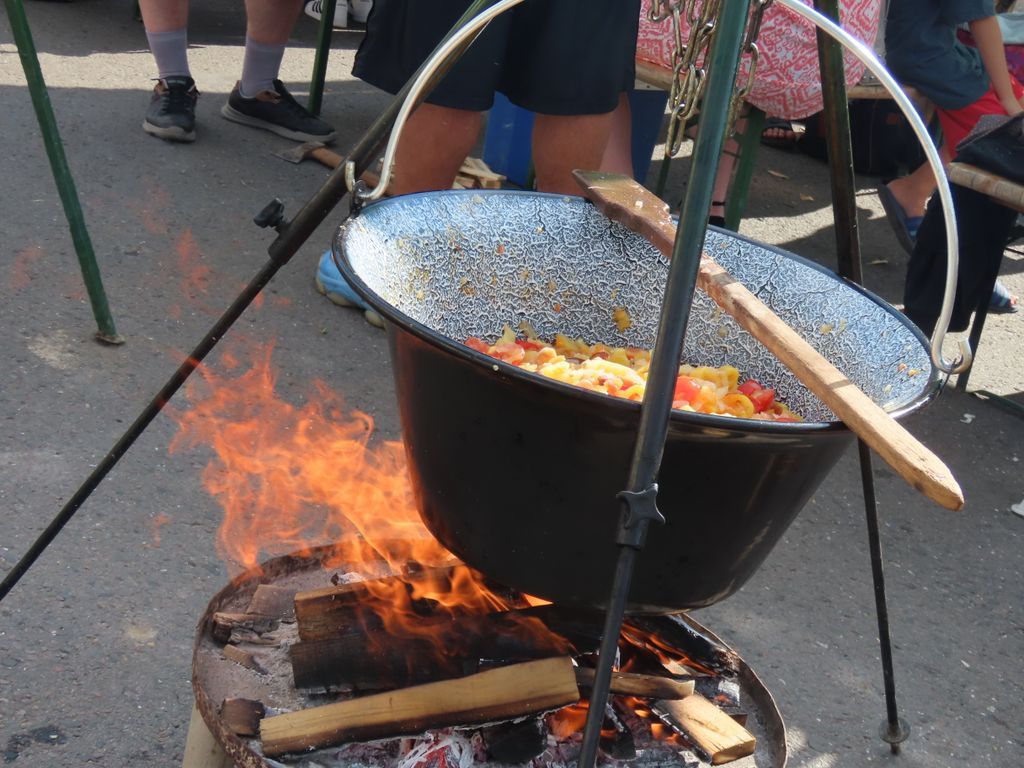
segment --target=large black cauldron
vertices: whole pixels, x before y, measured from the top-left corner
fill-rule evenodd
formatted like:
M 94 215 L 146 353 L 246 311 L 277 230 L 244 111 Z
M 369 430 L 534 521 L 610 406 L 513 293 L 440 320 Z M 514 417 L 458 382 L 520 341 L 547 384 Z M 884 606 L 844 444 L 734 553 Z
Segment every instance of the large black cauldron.
M 493 339 L 505 324 L 530 323 L 543 338 L 558 332 L 612 344 L 653 347 L 667 270 L 666 260 L 646 241 L 606 218 L 580 198 L 525 193 L 466 191 L 412 195 L 371 204 L 338 231 L 335 257 L 345 277 L 386 320 L 410 469 L 423 521 L 440 541 L 470 565 L 515 588 L 559 602 L 603 607 L 610 591 L 617 551 L 613 542 L 620 510 L 614 495 L 625 488 L 639 419 L 639 406 L 544 379 L 470 350 L 461 343 L 470 335 Z M 747 581 L 854 438 L 778 361 L 700 292 L 694 300 L 684 353 L 686 362 L 736 365 L 743 375 L 773 385 L 784 401 L 808 419 L 804 424 L 779 424 L 678 412 L 672 414 L 660 475 L 658 504 L 668 523 L 652 528 L 634 576 L 628 611 L 665 612 L 707 606 L 730 595 Z M 899 417 L 924 404 L 937 388 L 925 340 L 901 315 L 878 298 L 803 259 L 723 232 L 709 231 L 706 246 L 716 259 L 884 408 Z M 633 324 L 619 331 L 612 314 L 622 306 Z

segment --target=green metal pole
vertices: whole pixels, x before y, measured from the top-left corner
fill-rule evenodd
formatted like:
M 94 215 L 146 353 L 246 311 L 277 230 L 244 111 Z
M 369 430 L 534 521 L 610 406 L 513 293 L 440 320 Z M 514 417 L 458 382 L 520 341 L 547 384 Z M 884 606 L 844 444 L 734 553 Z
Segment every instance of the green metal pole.
M 610 685 L 611 669 L 630 589 L 634 569 L 645 543 L 649 522 L 660 516 L 655 507 L 656 479 L 663 455 L 674 387 L 704 243 L 715 178 L 725 136 L 743 38 L 751 0 L 724 0 L 719 12 L 718 26 L 706 67 L 710 77 L 702 105 L 700 125 L 694 145 L 688 184 L 683 201 L 660 317 L 648 383 L 628 479 L 628 489 L 618 497 L 637 500 L 636 509 L 624 502 L 616 542 L 620 548 L 603 627 L 598 669 L 591 692 L 590 701 L 577 768 L 594 768 Z
M 317 44 L 309 95 L 308 104 L 309 111 L 315 115 L 320 115 L 328 59 L 331 46 L 336 5 L 335 0 L 327 0 L 321 4 L 321 17 L 317 38 Z
M 11 29 L 15 40 L 53 174 L 69 225 L 73 242 L 98 328 L 96 339 L 111 344 L 123 344 L 123 339 L 118 335 L 107 301 L 91 241 L 88 233 L 72 176 L 67 161 L 38 59 L 22 0 L 4 0 Z

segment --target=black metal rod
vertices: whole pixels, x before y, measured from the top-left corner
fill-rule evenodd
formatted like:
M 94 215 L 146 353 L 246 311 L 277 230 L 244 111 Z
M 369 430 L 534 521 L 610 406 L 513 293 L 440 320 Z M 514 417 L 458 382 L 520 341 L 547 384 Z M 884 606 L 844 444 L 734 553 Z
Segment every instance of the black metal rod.
M 718 163 L 724 143 L 742 41 L 751 0 L 724 0 L 718 22 L 718 30 L 707 64 L 710 77 L 701 110 L 701 123 L 695 142 L 690 171 L 660 315 L 658 331 L 629 476 L 627 495 L 646 498 L 652 507 L 656 476 L 661 464 L 681 352 L 700 263 Z M 633 515 L 636 509 L 625 501 L 617 542 L 620 547 L 615 575 L 605 619 L 601 648 L 577 767 L 589 768 L 595 764 L 617 645 L 636 561 L 643 547 L 651 515 Z
M 896 700 L 895 679 L 885 586 L 885 580 L 870 448 L 862 441 L 858 441 L 865 502 L 865 508 L 873 583 L 887 716 L 882 738 L 890 744 L 891 753 L 899 753 L 899 744 L 908 736 L 908 728 L 900 721 Z
M 816 33 L 822 86 L 836 241 L 838 271 L 842 276 L 863 285 L 863 274 L 856 204 L 856 189 L 847 94 L 841 45 L 819 29 Z M 863 492 L 867 525 L 887 715 L 882 734 L 894 754 L 899 752 L 899 742 L 906 738 L 907 731 L 900 722 L 896 700 L 895 680 L 878 522 L 876 498 L 870 449 L 862 440 L 858 440 Z M 839 22 L 839 4 L 837 0 L 815 0 L 815 9 L 834 21 Z
M 396 96 L 386 110 L 373 124 L 354 149 L 291 223 L 279 225 L 279 237 L 269 246 L 270 259 L 237 297 L 98 465 L 22 557 L 0 583 L 0 602 L 4 599 L 71 519 L 81 506 L 197 367 L 279 269 L 285 265 L 345 195 L 344 166 L 349 159 L 355 163 L 357 175 L 366 169 L 384 143 L 411 85 L 411 79 Z M 499 0 L 476 0 L 446 36 L 446 40 L 479 11 L 495 4 Z M 436 84 L 467 47 L 472 43 L 472 38 L 456 49 L 430 80 L 425 93 Z

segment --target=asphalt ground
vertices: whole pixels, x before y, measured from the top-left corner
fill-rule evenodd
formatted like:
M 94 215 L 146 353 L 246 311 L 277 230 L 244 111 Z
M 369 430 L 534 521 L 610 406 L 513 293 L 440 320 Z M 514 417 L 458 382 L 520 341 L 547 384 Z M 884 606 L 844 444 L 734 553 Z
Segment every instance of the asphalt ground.
M 239 73 L 244 29 L 242 4 L 212 1 L 193 4 L 191 61 L 200 91 L 198 141 L 187 146 L 165 144 L 140 130 L 154 75 L 144 36 L 127 0 L 81 0 L 72 4 L 29 2 L 26 9 L 122 346 L 103 346 L 93 340 L 95 325 L 10 30 L 0 24 L 0 191 L 4 251 L 0 311 L 6 331 L 0 338 L 0 574 L 8 571 L 266 259 L 271 234 L 252 225 L 252 216 L 275 196 L 293 213 L 323 185 L 328 171 L 317 164 L 290 165 L 272 156 L 288 142 L 223 120 L 218 111 Z M 990 317 L 967 394 L 949 388 L 905 425 L 948 463 L 964 488 L 967 504 L 959 514 L 939 509 L 911 490 L 877 459 L 874 463 L 900 712 L 912 730 L 898 757 L 877 736 L 885 714 L 859 463 L 852 449 L 815 495 L 759 572 L 737 595 L 695 615 L 734 646 L 772 690 L 789 730 L 792 767 L 805 768 L 875 765 L 1019 767 L 1022 751 L 1022 519 L 1010 509 L 1024 501 L 1024 420 L 1006 404 L 1024 405 L 1024 319 L 1007 315 Z M 219 558 L 214 541 L 223 511 L 200 481 L 210 455 L 202 446 L 169 451 L 177 422 L 162 414 L 150 426 L 0 607 L 0 753 L 11 766 L 180 766 L 192 699 L 189 676 L 194 627 L 210 598 L 237 568 Z M 344 213 L 334 211 L 212 352 L 209 369 L 228 376 L 251 351 L 272 343 L 276 392 L 289 404 L 315 399 L 317 379 L 372 418 L 382 439 L 400 436 L 384 334 L 315 293 L 312 280 L 317 260 Z M 835 249 L 826 167 L 798 154 L 763 148 L 741 233 L 833 266 Z M 358 31 L 337 34 L 322 112 L 340 131 L 339 147 L 351 146 L 389 101 L 349 75 Z M 899 302 L 906 260 L 880 210 L 874 178 L 859 178 L 857 198 L 867 286 L 889 302 Z M 312 67 L 315 23 L 301 19 L 281 75 L 301 98 Z M 1024 260 L 1010 252 L 1002 264 L 1005 283 L 1024 296 Z M 668 199 L 679 200 L 689 165 L 684 157 L 673 164 Z M 181 394 L 171 404 L 181 413 L 191 406 Z

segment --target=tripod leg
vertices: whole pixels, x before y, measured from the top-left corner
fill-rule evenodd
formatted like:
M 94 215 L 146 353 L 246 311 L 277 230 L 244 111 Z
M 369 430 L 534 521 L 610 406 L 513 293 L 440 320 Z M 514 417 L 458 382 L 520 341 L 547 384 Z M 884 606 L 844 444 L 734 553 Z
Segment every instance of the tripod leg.
M 880 539 L 870 449 L 862 442 L 858 443 L 859 448 L 870 554 L 883 676 L 887 716 L 881 727 L 881 738 L 888 743 L 893 754 L 899 754 L 900 743 L 908 738 L 910 731 L 909 726 L 899 719 L 896 701 L 894 672 Z

